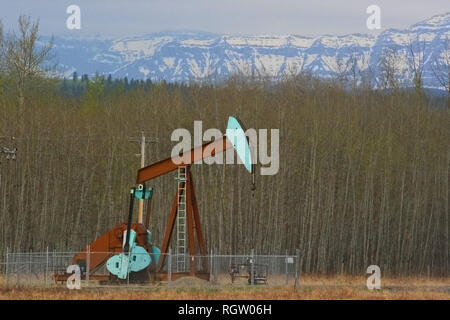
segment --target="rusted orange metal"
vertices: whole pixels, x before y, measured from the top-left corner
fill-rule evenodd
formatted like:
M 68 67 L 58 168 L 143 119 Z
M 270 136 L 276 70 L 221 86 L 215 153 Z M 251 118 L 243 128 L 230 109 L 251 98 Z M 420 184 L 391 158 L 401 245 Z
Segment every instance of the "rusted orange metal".
M 189 175 L 188 174 L 186 184 L 186 198 L 187 216 L 188 238 L 188 246 L 189 254 L 191 258 L 190 267 L 190 275 L 194 276 L 197 270 L 197 265 L 195 259 L 195 224 L 193 216 L 192 202 L 192 198 Z M 187 166 L 186 170 L 190 171 Z
M 207 250 L 206 243 L 201 226 L 199 212 L 197 202 L 195 195 L 195 190 L 192 175 L 190 171 L 188 173 L 188 183 L 190 184 L 193 215 L 195 225 L 195 229 L 202 258 L 202 267 L 205 272 L 208 272 L 207 254 Z
M 157 271 L 161 271 L 164 265 L 167 252 L 168 252 L 168 248 L 175 222 L 178 206 L 177 207 L 178 200 L 177 202 L 178 197 L 182 194 L 180 189 L 175 196 L 173 202 L 169 219 L 165 232 L 161 248 L 161 255 L 159 261 Z
M 212 142 L 205 143 L 203 145 L 186 152 L 179 156 L 163 160 L 138 170 L 137 183 L 140 184 L 157 177 L 175 170 L 181 166 L 188 166 L 207 157 L 213 156 L 233 147 L 230 141 L 224 136 Z
M 99 237 L 82 251 L 74 256 L 72 263 L 81 265 L 85 265 L 89 259 L 89 270 L 93 273 L 100 267 L 112 256 L 122 252 L 123 246 L 123 241 L 124 233 L 127 229 L 127 224 L 123 222 L 112 229 L 105 234 Z M 138 245 L 144 247 L 148 252 L 149 250 L 147 239 L 147 230 L 144 225 L 137 223 L 133 223 L 130 228 L 136 232 L 136 241 Z M 87 253 L 89 249 L 90 255 L 88 260 L 87 258 Z

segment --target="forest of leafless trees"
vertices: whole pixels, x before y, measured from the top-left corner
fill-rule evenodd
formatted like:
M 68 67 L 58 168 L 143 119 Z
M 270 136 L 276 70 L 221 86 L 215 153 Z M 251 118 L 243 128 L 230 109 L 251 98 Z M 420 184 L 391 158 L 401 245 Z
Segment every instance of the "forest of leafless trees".
M 139 165 L 139 144 L 130 141 L 144 132 L 147 138 L 159 142 L 147 144 L 147 164 L 169 157 L 175 143 L 169 140 L 175 128 L 193 129 L 193 120 L 202 120 L 204 129 L 217 128 L 224 132 L 228 115 L 236 115 L 250 128 L 280 129 L 280 171 L 274 176 L 257 176 L 257 190 L 250 191 L 251 175 L 240 165 L 194 165 L 192 169 L 199 207 L 208 246 L 217 253 L 232 254 L 248 253 L 252 247 L 261 254 L 282 254 L 299 249 L 302 257 L 302 272 L 363 274 L 368 265 L 378 264 L 386 274 L 449 276 L 449 209 L 450 121 L 447 97 L 434 98 L 415 91 L 393 90 L 374 90 L 367 86 L 355 86 L 350 90 L 339 80 L 319 80 L 308 74 L 291 77 L 277 83 L 233 78 L 218 84 L 194 84 L 138 83 L 133 86 L 118 80 L 109 88 L 107 79 L 72 79 L 69 85 L 84 89 L 76 95 L 61 93 L 61 81 L 39 76 L 35 66 L 17 78 L 22 60 L 12 38 L 7 41 L 10 55 L 18 59 L 15 64 L 3 64 L 0 80 L 0 146 L 10 149 L 17 148 L 15 160 L 7 159 L 0 154 L 0 254 L 10 251 L 78 250 L 117 224 L 126 220 L 130 187 L 134 186 Z M 157 243 L 161 242 L 171 203 L 177 186 L 174 173 L 153 180 L 154 196 L 152 202 L 151 230 Z M 392 54 L 383 61 L 387 84 L 394 85 Z M 8 59 L 8 50 L 2 48 L 3 59 Z M 31 24 L 24 29 L 33 31 Z M 47 52 L 39 51 L 44 59 Z

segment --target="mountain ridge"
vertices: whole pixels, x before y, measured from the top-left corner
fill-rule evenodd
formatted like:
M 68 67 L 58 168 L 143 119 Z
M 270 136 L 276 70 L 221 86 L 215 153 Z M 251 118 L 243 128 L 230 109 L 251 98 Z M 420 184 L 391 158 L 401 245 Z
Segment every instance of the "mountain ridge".
M 315 37 L 304 36 L 296 34 L 276 35 L 241 36 L 229 34 L 218 34 L 201 31 L 164 31 L 133 36 L 107 39 L 95 39 L 60 37 L 54 37 L 55 50 L 59 60 L 58 68 L 62 77 L 70 77 L 73 73 L 93 75 L 97 73 L 118 78 L 164 80 L 171 82 L 201 81 L 226 78 L 232 75 L 267 77 L 276 80 L 288 75 L 295 75 L 305 71 L 327 78 L 343 74 L 350 61 L 360 74 L 371 71 L 376 81 L 380 76 L 377 72 L 379 62 L 385 48 L 395 48 L 399 54 L 399 80 L 403 83 L 409 82 L 412 75 L 408 75 L 408 51 L 410 47 L 424 43 L 423 58 L 425 62 L 423 75 L 425 87 L 440 88 L 440 83 L 434 77 L 433 66 L 446 50 L 445 41 L 450 38 L 450 11 L 416 23 L 405 29 L 388 29 L 377 35 L 357 33 L 345 35 L 322 35 Z

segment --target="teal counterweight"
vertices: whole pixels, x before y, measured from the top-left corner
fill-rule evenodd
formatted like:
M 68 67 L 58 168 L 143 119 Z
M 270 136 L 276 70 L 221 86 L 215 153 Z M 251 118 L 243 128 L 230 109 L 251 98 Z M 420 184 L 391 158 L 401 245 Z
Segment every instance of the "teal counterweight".
M 121 279 L 127 279 L 129 272 L 137 272 L 142 270 L 149 266 L 152 260 L 150 256 L 146 250 L 142 247 L 138 246 L 135 241 L 136 237 L 136 233 L 134 230 L 130 230 L 130 250 L 128 254 L 124 253 L 121 253 L 112 257 L 108 259 L 107 264 L 107 270 Z

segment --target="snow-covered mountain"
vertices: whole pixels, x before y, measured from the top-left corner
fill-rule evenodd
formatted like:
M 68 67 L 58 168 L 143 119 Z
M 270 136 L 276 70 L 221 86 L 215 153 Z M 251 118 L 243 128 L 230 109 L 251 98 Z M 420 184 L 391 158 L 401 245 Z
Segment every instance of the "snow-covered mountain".
M 384 49 L 395 48 L 396 52 L 399 75 L 405 83 L 410 76 L 408 70 L 411 44 L 416 53 L 417 60 L 423 52 L 424 70 L 424 84 L 428 87 L 441 87 L 434 75 L 432 64 L 442 57 L 446 47 L 446 39 L 450 39 L 450 12 L 418 23 L 405 30 L 389 29 L 376 36 L 357 34 L 338 36 L 326 35 L 313 38 L 296 35 L 238 36 L 213 34 L 201 32 L 163 32 L 127 38 L 105 40 L 56 37 L 54 52 L 58 58 L 59 67 L 64 77 L 70 77 L 74 73 L 92 75 L 96 73 L 107 75 L 111 74 L 115 78 L 125 77 L 137 79 L 165 80 L 171 82 L 220 79 L 236 74 L 247 76 L 261 76 L 276 79 L 306 71 L 325 77 L 340 75 L 348 75 L 356 70 L 358 74 L 370 70 L 376 74 Z

